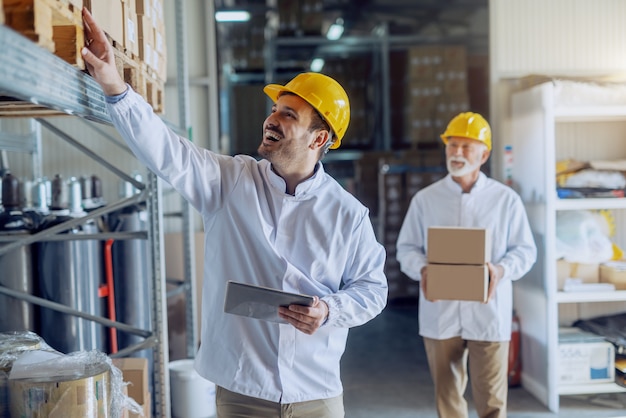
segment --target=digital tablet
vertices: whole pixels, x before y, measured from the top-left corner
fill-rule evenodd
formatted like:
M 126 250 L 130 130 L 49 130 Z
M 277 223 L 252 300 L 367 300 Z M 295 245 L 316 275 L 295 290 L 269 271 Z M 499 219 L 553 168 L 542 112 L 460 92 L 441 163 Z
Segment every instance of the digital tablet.
M 225 312 L 242 316 L 255 318 L 278 323 L 288 323 L 283 319 L 278 316 L 278 307 L 282 306 L 286 307 L 292 304 L 311 306 L 314 301 L 314 296 L 286 292 L 271 288 L 230 281 L 228 281 L 226 291 L 224 307 Z

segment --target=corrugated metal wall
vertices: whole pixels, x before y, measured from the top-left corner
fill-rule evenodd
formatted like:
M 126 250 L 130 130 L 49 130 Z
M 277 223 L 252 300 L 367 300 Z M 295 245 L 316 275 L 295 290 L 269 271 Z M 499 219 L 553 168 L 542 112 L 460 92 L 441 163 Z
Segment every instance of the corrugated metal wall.
M 620 0 L 491 0 L 491 22 L 492 69 L 498 78 L 532 74 L 571 75 L 579 75 L 609 74 L 626 69 L 626 26 L 624 22 L 626 18 L 626 1 Z

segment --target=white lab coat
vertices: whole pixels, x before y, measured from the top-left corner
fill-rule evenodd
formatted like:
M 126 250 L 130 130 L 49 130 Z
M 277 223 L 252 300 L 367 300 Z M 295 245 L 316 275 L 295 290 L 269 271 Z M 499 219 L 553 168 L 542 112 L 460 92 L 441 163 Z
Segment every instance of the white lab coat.
M 504 266 L 504 275 L 499 284 L 494 298 L 486 304 L 470 301 L 443 301 L 429 302 L 421 293 L 419 303 L 419 325 L 420 335 L 434 339 L 446 339 L 459 336 L 464 339 L 482 341 L 509 341 L 511 336 L 512 306 L 512 281 L 519 279 L 530 270 L 536 259 L 536 247 L 521 198 L 510 188 L 488 177 L 482 171 L 470 193 L 463 193 L 460 185 L 449 175 L 418 192 L 412 199 L 397 240 L 397 259 L 403 272 L 413 280 L 421 280 L 421 268 L 427 264 L 427 230 L 432 226 L 482 227 L 490 229 L 492 245 L 491 262 Z

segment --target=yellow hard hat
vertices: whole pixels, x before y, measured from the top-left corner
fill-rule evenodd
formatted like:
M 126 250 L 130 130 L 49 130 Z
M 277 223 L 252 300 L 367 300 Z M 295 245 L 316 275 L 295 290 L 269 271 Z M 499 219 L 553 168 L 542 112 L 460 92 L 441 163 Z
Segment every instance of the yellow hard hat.
M 483 143 L 487 146 L 488 150 L 492 150 L 492 144 L 491 140 L 492 136 L 490 126 L 488 123 L 480 114 L 471 112 L 466 112 L 456 115 L 449 123 L 445 132 L 441 134 L 441 138 L 446 145 L 449 137 L 459 137 L 471 139 L 479 141 Z
M 331 77 L 319 73 L 311 72 L 299 74 L 285 85 L 271 84 L 265 86 L 264 91 L 275 103 L 280 93 L 285 92 L 289 92 L 295 94 L 303 99 L 316 109 L 322 116 L 330 126 L 336 137 L 336 140 L 330 148 L 335 149 L 339 147 L 342 139 L 348 126 L 350 118 L 350 108 L 348 96 L 340 84 Z

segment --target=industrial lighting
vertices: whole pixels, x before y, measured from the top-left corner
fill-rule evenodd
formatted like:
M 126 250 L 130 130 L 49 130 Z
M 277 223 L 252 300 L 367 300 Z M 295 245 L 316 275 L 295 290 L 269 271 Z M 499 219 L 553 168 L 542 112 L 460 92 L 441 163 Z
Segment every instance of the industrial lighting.
M 342 35 L 344 30 L 343 21 L 343 19 L 339 18 L 338 18 L 335 23 L 331 24 L 326 34 L 327 39 L 331 40 L 335 40 L 339 39 Z
M 324 59 L 320 58 L 317 58 L 313 59 L 310 65 L 310 70 L 313 72 L 320 72 L 322 69 L 325 63 Z
M 247 11 L 238 11 L 232 10 L 234 11 L 217 11 L 215 14 L 215 18 L 217 22 L 246 22 L 250 20 L 250 13 Z

